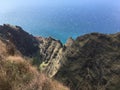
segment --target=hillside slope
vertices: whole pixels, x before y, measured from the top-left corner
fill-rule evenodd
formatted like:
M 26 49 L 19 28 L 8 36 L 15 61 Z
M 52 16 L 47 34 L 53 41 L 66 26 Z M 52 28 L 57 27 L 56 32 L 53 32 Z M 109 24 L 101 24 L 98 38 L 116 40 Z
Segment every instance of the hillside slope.
M 8 24 L 3 24 L 5 25 L 1 25 L 0 28 L 0 35 L 2 38 L 7 40 L 13 44 L 14 44 L 14 45 L 21 53 L 22 54 L 25 56 L 32 56 L 36 53 L 38 52 L 36 51 L 39 51 L 38 43 L 34 36 L 31 35 L 24 31 L 21 27 L 17 26 L 13 26 Z
M 119 90 L 120 88 L 120 84 L 119 86 L 120 80 L 120 33 L 108 35 L 104 34 L 96 33 L 90 33 L 92 34 L 87 34 L 83 36 L 78 37 L 75 41 L 71 38 L 70 37 L 65 45 L 63 45 L 59 42 L 51 38 L 47 38 L 47 39 L 40 38 L 40 42 L 41 40 L 43 41 L 40 48 L 43 51 L 40 51 L 41 56 L 44 56 L 41 58 L 43 62 L 40 66 L 40 69 L 50 77 L 52 78 L 52 77 L 61 82 L 65 85 L 71 88 L 71 90 Z
M 63 63 L 54 77 L 54 78 L 68 86 L 71 87 L 71 90 L 119 90 L 120 88 L 120 34 L 118 33 L 119 34 L 108 35 L 96 33 L 92 33 L 82 36 L 79 37 L 75 40 L 73 40 L 71 45 L 69 44 L 66 45 L 66 48 L 60 61 L 65 63 Z M 71 43 L 71 40 L 70 41 Z
M 24 31 L 23 30 L 23 29 L 18 26 L 13 26 L 6 24 L 2 26 L 0 26 L 0 59 L 2 60 L 1 67 L 6 68 L 2 63 L 8 61 L 13 62 L 15 57 L 15 62 L 22 58 L 23 60 L 24 61 L 28 63 L 28 61 L 22 57 L 30 58 L 30 59 L 34 58 L 34 62 L 39 66 L 40 71 L 44 73 L 47 77 L 53 78 L 67 86 L 72 90 L 120 90 L 120 33 L 112 34 L 106 35 L 108 34 L 93 33 L 80 36 L 74 40 L 70 37 L 64 46 L 59 40 L 56 40 L 50 37 L 46 38 L 42 37 L 35 37 L 31 35 Z M 31 73 L 31 69 L 27 71 L 32 75 Z M 58 88 L 54 90 L 62 90 L 62 89 L 55 87 Z M 17 67 L 15 63 L 15 67 L 18 69 L 18 65 L 17 63 Z M 37 74 L 38 76 L 35 74 L 35 78 L 40 76 Z M 35 69 L 36 72 L 39 73 L 37 70 Z M 22 76 L 19 74 L 18 72 L 18 76 Z M 30 65 L 29 65 L 27 66 L 34 67 Z M 19 58 L 15 56 L 19 56 L 20 58 Z M 48 82 L 50 81 L 47 78 Z M 46 89 L 41 89 L 44 90 L 48 90 Z M 11 61 L 11 57 L 12 55 L 12 59 Z M 55 89 L 51 89 L 49 90 L 53 90 Z M 5 69 L 6 70 L 9 68 Z M 10 77 L 12 76 L 7 76 Z
M 6 26 L 1 26 L 0 29 L 0 90 L 69 90 L 69 89 L 58 82 L 49 78 L 45 75 L 39 72 L 36 67 L 32 66 L 30 60 L 32 59 L 28 57 L 25 56 L 28 55 L 28 56 L 33 54 L 27 50 L 29 49 L 29 45 L 27 49 L 24 46 L 22 47 L 22 43 L 21 42 L 24 42 L 25 45 L 24 39 L 23 38 L 25 37 L 20 37 L 16 38 L 14 35 L 16 35 L 16 33 L 15 29 L 12 30 L 11 26 L 9 26 L 6 30 Z M 27 43 L 28 44 L 33 43 L 32 40 L 30 39 L 31 42 Z M 19 33 L 17 33 L 19 35 L 21 35 L 21 29 Z M 20 43 L 19 40 L 18 38 L 22 38 L 21 39 Z M 24 36 L 28 37 L 28 34 L 27 34 Z M 14 41 L 11 41 L 10 38 L 13 40 L 14 38 Z M 21 48 L 25 48 L 23 50 Z M 15 34 L 12 33 L 15 32 Z M 16 28 L 17 27 L 13 27 L 15 28 Z M 9 35 L 11 36 L 6 36 Z M 19 43 L 15 43 L 18 42 L 19 42 Z M 22 51 L 24 51 L 25 49 L 25 52 Z M 22 33 L 24 34 L 24 32 Z

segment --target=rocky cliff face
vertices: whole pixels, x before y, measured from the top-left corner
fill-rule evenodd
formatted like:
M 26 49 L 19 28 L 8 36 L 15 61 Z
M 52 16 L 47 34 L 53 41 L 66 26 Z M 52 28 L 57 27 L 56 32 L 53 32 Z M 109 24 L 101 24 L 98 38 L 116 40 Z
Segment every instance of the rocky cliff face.
M 9 51 L 13 50 L 11 54 L 18 52 L 19 52 L 23 55 L 28 56 L 38 55 L 36 61 L 38 58 L 40 62 L 37 64 L 40 64 L 39 69 L 43 72 L 50 77 L 55 79 L 63 83 L 67 86 L 71 88 L 71 90 L 119 90 L 120 88 L 120 84 L 119 86 L 120 80 L 120 33 L 108 35 L 104 34 L 95 33 L 87 34 L 83 36 L 78 37 L 75 41 L 71 38 L 70 37 L 65 45 L 64 45 L 58 40 L 56 40 L 50 37 L 46 38 L 40 37 L 35 37 L 31 35 L 30 35 L 24 31 L 20 27 L 16 26 L 6 25 L 0 26 L 0 36 L 1 40 L 4 39 L 6 43 L 9 43 L 6 45 L 12 45 L 12 48 L 17 48 L 17 51 L 13 51 L 15 50 L 8 47 Z M 5 52 L 0 52 L 0 53 L 4 53 Z M 1 50 L 4 51 L 6 50 Z
M 78 37 L 75 41 L 71 38 L 70 37 L 65 45 L 61 45 L 61 43 L 51 38 L 49 38 L 45 39 L 42 45 L 41 47 L 40 45 L 41 50 L 44 46 L 44 50 L 41 51 L 43 57 L 45 58 L 42 60 L 46 62 L 44 63 L 42 63 L 40 67 L 41 68 L 43 68 L 43 71 L 50 77 L 52 77 L 63 83 L 71 88 L 71 90 L 119 90 L 120 88 L 119 84 L 120 82 L 119 76 L 120 76 L 120 33 L 108 35 L 96 33 L 90 33 L 92 34 L 87 34 L 83 36 Z M 51 57 L 54 56 L 56 57 Z
M 37 37 L 37 39 L 40 43 L 39 46 L 40 50 L 40 54 L 42 62 L 41 66 L 40 64 L 40 69 L 50 77 L 53 77 L 56 73 L 58 70 L 60 66 L 59 62 L 61 61 L 59 61 L 62 55 L 63 47 L 62 43 L 58 40 L 56 40 L 50 37 L 49 38 Z

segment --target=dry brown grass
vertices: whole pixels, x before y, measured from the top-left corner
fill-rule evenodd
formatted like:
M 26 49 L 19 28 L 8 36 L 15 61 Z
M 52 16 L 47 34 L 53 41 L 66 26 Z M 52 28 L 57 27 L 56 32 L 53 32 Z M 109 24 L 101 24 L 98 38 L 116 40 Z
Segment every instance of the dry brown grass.
M 16 53 L 16 51 L 15 47 L 11 44 L 6 43 L 1 40 L 0 41 L 0 90 L 70 90 L 64 86 L 56 81 L 50 79 L 43 74 L 39 72 L 38 72 L 37 68 L 32 66 L 29 61 L 31 61 L 25 59 L 19 54 L 14 53 L 15 51 Z
M 31 64 L 26 61 L 21 57 L 15 56 L 16 57 L 12 56 L 8 56 L 10 57 L 7 57 L 7 61 L 6 59 L 4 60 L 0 60 L 0 90 L 70 90 L 64 86 L 56 81 L 52 80 L 48 78 L 43 74 L 38 72 L 36 68 L 32 66 L 31 65 Z
M 25 62 L 25 61 L 22 57 L 18 56 L 9 56 L 5 59 L 10 61 L 13 62 L 20 63 L 21 62 Z
M 21 56 L 23 55 L 19 52 L 20 51 L 16 49 L 16 48 L 11 42 L 7 40 L 2 40 L 0 37 L 0 56 L 5 57 L 9 56 L 10 55 L 15 56 L 13 55 L 17 55 Z
M 6 46 L 0 39 L 0 55 L 5 55 L 6 51 L 7 53 L 6 49 Z

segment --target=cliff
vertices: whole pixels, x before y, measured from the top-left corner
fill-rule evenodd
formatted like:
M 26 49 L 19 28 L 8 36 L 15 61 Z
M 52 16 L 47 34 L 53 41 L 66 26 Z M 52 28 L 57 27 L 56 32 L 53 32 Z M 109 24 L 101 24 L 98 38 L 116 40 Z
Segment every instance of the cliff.
M 36 54 L 32 53 L 38 51 L 39 51 L 39 47 L 36 51 L 36 47 L 35 43 L 36 43 L 36 41 L 39 46 L 37 39 L 27 33 L 21 29 L 17 28 L 19 27 L 8 25 L 3 25 L 5 26 L 0 26 L 0 90 L 68 90 L 70 89 L 64 86 L 60 83 L 55 80 L 53 80 L 49 78 L 44 74 L 39 72 L 37 68 L 38 67 L 32 66 L 31 59 L 32 61 L 31 55 L 35 56 L 34 55 Z M 29 53 L 29 48 L 30 50 L 30 51 L 33 50 L 33 52 L 30 52 Z M 28 46 L 24 45 L 22 44 L 27 44 Z M 35 42 L 32 41 L 34 39 Z M 29 44 L 32 44 L 30 46 L 29 45 Z M 30 47 L 31 46 L 31 49 L 30 49 Z
M 114 34 L 108 34 L 110 35 L 105 34 L 95 33 L 90 33 L 92 34 L 87 34 L 83 36 L 78 37 L 75 41 L 71 38 L 70 37 L 65 45 L 63 45 L 59 42 L 51 38 L 44 39 L 41 47 L 40 48 L 42 51 L 39 52 L 42 54 L 43 58 L 42 58 L 44 62 L 40 65 L 40 69 L 41 69 L 50 77 L 52 77 L 61 82 L 65 85 L 71 88 L 71 90 L 119 90 L 120 88 L 120 84 L 119 86 L 120 80 L 120 66 L 120 33 Z
M 1 58 L 6 55 L 12 55 L 12 56 L 16 55 L 20 55 L 26 57 L 33 57 L 34 59 L 34 63 L 38 65 L 41 72 L 45 73 L 48 77 L 53 78 L 67 86 L 72 90 L 119 90 L 120 88 L 120 84 L 119 86 L 120 80 L 120 33 L 112 34 L 108 34 L 92 33 L 77 37 L 75 40 L 71 38 L 70 37 L 64 46 L 59 40 L 56 40 L 50 37 L 46 38 L 42 37 L 36 37 L 31 35 L 24 31 L 21 27 L 8 25 L 4 24 L 6 25 L 0 26 L 0 37 L 1 41 L 0 43 L 3 42 L 2 47 L 7 47 L 7 50 L 3 49 L 5 48 L 0 48 L 3 52 L 0 52 L 1 56 Z M 7 54 L 3 54 L 6 53 L 7 51 Z

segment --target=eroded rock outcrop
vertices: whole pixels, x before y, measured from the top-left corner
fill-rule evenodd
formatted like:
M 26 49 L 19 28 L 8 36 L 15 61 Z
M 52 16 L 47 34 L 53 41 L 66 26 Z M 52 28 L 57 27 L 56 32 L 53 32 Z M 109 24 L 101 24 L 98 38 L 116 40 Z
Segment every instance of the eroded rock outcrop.
M 37 37 L 37 39 L 40 43 L 39 46 L 40 50 L 40 54 L 42 62 L 41 66 L 40 64 L 40 69 L 43 69 L 41 70 L 49 76 L 49 77 L 53 77 L 56 73 L 58 70 L 60 66 L 59 61 L 60 63 L 60 59 L 62 58 L 63 47 L 62 43 L 58 40 L 56 40 L 50 37 L 49 38 Z

